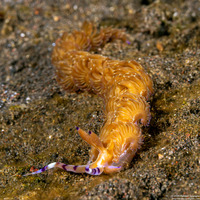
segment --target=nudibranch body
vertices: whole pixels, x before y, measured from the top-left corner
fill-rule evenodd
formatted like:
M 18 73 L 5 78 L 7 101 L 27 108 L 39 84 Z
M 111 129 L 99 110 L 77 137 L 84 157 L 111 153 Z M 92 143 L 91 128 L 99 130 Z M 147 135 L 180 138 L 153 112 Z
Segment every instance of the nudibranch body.
M 150 118 L 150 112 L 149 105 L 147 101 L 149 97 L 153 92 L 153 86 L 151 78 L 145 72 L 141 65 L 134 61 L 125 61 L 113 60 L 103 56 L 89 53 L 90 50 L 94 51 L 103 46 L 108 42 L 118 39 L 128 43 L 124 31 L 111 28 L 104 28 L 99 31 L 91 23 L 85 22 L 81 30 L 70 34 L 64 33 L 62 37 L 57 40 L 52 56 L 52 62 L 56 68 L 57 80 L 62 87 L 67 91 L 75 91 L 80 90 L 93 92 L 98 94 L 104 99 L 105 105 L 105 125 L 101 128 L 99 136 L 92 132 L 87 133 L 81 129 L 77 127 L 78 132 L 82 139 L 92 146 L 90 154 L 90 161 L 85 165 L 68 165 L 58 162 L 52 163 L 35 172 L 29 174 L 37 174 L 51 168 L 58 167 L 68 171 L 79 173 L 87 173 L 93 175 L 100 175 L 102 172 L 107 173 L 117 172 L 124 168 L 129 164 L 136 152 L 140 147 L 142 143 L 142 138 L 141 129 L 138 123 L 139 121 L 144 125 L 148 125 Z

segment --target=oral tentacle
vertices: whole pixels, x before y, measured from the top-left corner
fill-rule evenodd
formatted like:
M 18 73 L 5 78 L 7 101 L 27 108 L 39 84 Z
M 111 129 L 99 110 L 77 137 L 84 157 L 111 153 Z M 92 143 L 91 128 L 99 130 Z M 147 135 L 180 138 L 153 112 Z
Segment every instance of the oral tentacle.
M 97 135 L 94 132 L 90 131 L 89 130 L 89 134 L 84 131 L 78 127 L 76 127 L 77 130 L 82 139 L 86 141 L 87 143 L 96 148 L 100 152 L 104 150 L 104 147 L 101 141 Z

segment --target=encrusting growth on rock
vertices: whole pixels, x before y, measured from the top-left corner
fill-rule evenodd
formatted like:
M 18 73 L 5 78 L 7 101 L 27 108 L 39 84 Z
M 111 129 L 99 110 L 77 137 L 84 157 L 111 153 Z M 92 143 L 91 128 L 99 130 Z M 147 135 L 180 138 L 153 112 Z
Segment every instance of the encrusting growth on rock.
M 95 51 L 99 48 L 104 46 L 108 42 L 119 39 L 125 42 L 129 43 L 123 30 L 111 28 L 103 28 L 98 32 L 96 27 L 91 23 L 85 22 L 80 31 L 75 31 L 71 33 L 64 33 L 62 37 L 57 40 L 52 56 L 52 63 L 56 66 L 57 82 L 67 91 L 75 91 L 80 90 L 93 92 L 99 95 L 104 99 L 105 105 L 105 125 L 101 128 L 99 136 L 92 132 L 87 133 L 81 129 L 77 127 L 77 130 L 83 140 L 92 146 L 90 154 L 90 160 L 87 165 L 68 165 L 58 162 L 52 163 L 37 171 L 26 175 L 40 173 L 54 167 L 58 167 L 67 171 L 71 171 L 77 173 L 87 173 L 93 175 L 100 175 L 102 172 L 107 173 L 117 172 L 124 168 L 129 164 L 136 152 L 140 147 L 142 143 L 142 136 L 140 127 L 137 122 L 140 122 L 144 125 L 148 125 L 150 118 L 150 114 L 149 105 L 147 101 L 149 97 L 153 92 L 153 84 L 151 79 L 140 64 L 135 61 L 127 61 L 113 60 L 103 56 L 89 53 L 89 51 Z

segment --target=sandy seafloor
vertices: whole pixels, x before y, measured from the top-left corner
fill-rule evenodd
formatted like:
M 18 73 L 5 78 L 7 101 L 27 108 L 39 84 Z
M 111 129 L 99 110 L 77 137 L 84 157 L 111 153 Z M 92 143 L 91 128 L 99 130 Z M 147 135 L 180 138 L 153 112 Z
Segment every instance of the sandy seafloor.
M 200 78 L 199 74 L 200 66 L 200 1 L 196 0 L 134 0 L 116 0 L 112 1 L 104 0 L 82 0 L 78 1 L 58 0 L 41 1 L 37 0 L 0 0 L 0 7 L 0 199 L 11 200 L 44 199 L 56 200 L 69 199 L 140 199 L 144 200 L 153 199 L 200 199 L 200 161 L 199 150 Z M 21 176 L 34 168 L 40 168 L 54 161 L 59 161 L 68 164 L 86 164 L 89 158 L 89 146 L 79 136 L 75 130 L 76 125 L 87 131 L 92 130 L 98 134 L 104 121 L 103 102 L 101 98 L 94 94 L 82 93 L 66 93 L 59 86 L 55 79 L 55 70 L 51 62 L 51 54 L 55 40 L 65 31 L 69 32 L 80 27 L 85 20 L 92 21 L 99 27 L 104 26 L 112 26 L 116 28 L 125 29 L 131 44 L 125 44 L 120 41 L 109 43 L 97 53 L 114 59 L 135 60 L 142 64 L 154 81 L 155 94 L 150 100 L 152 117 L 150 125 L 143 128 L 144 144 L 126 170 L 110 175 L 91 176 L 86 174 L 74 174 L 59 169 L 51 170 L 39 175 L 25 177 Z

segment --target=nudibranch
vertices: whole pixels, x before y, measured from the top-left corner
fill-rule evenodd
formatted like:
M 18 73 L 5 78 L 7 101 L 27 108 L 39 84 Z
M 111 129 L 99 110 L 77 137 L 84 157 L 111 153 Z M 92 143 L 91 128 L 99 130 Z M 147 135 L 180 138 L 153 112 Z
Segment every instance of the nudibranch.
M 70 172 L 81 173 L 85 173 L 93 175 L 99 175 L 103 172 L 108 173 L 118 172 L 127 166 L 133 158 L 136 152 L 140 147 L 142 143 L 142 137 L 140 125 L 148 125 L 150 118 L 150 109 L 148 100 L 153 91 L 153 84 L 151 79 L 148 74 L 144 71 L 143 67 L 135 61 L 125 61 L 115 60 L 96 54 L 88 53 L 91 51 L 95 52 L 109 42 L 118 39 L 128 43 L 126 35 L 123 30 L 115 29 L 110 27 L 100 29 L 100 31 L 91 23 L 85 22 L 80 31 L 75 31 L 71 33 L 64 33 L 61 38 L 57 40 L 52 55 L 52 64 L 56 67 L 57 81 L 66 91 L 75 91 L 79 90 L 92 92 L 97 94 L 104 99 L 105 107 L 105 125 L 101 128 L 99 136 L 92 132 L 87 133 L 78 127 L 77 130 L 82 139 L 91 145 L 90 159 L 87 165 L 67 165 L 63 163 L 55 162 L 48 165 L 39 170 L 26 175 L 42 173 L 48 169 L 58 167 Z

